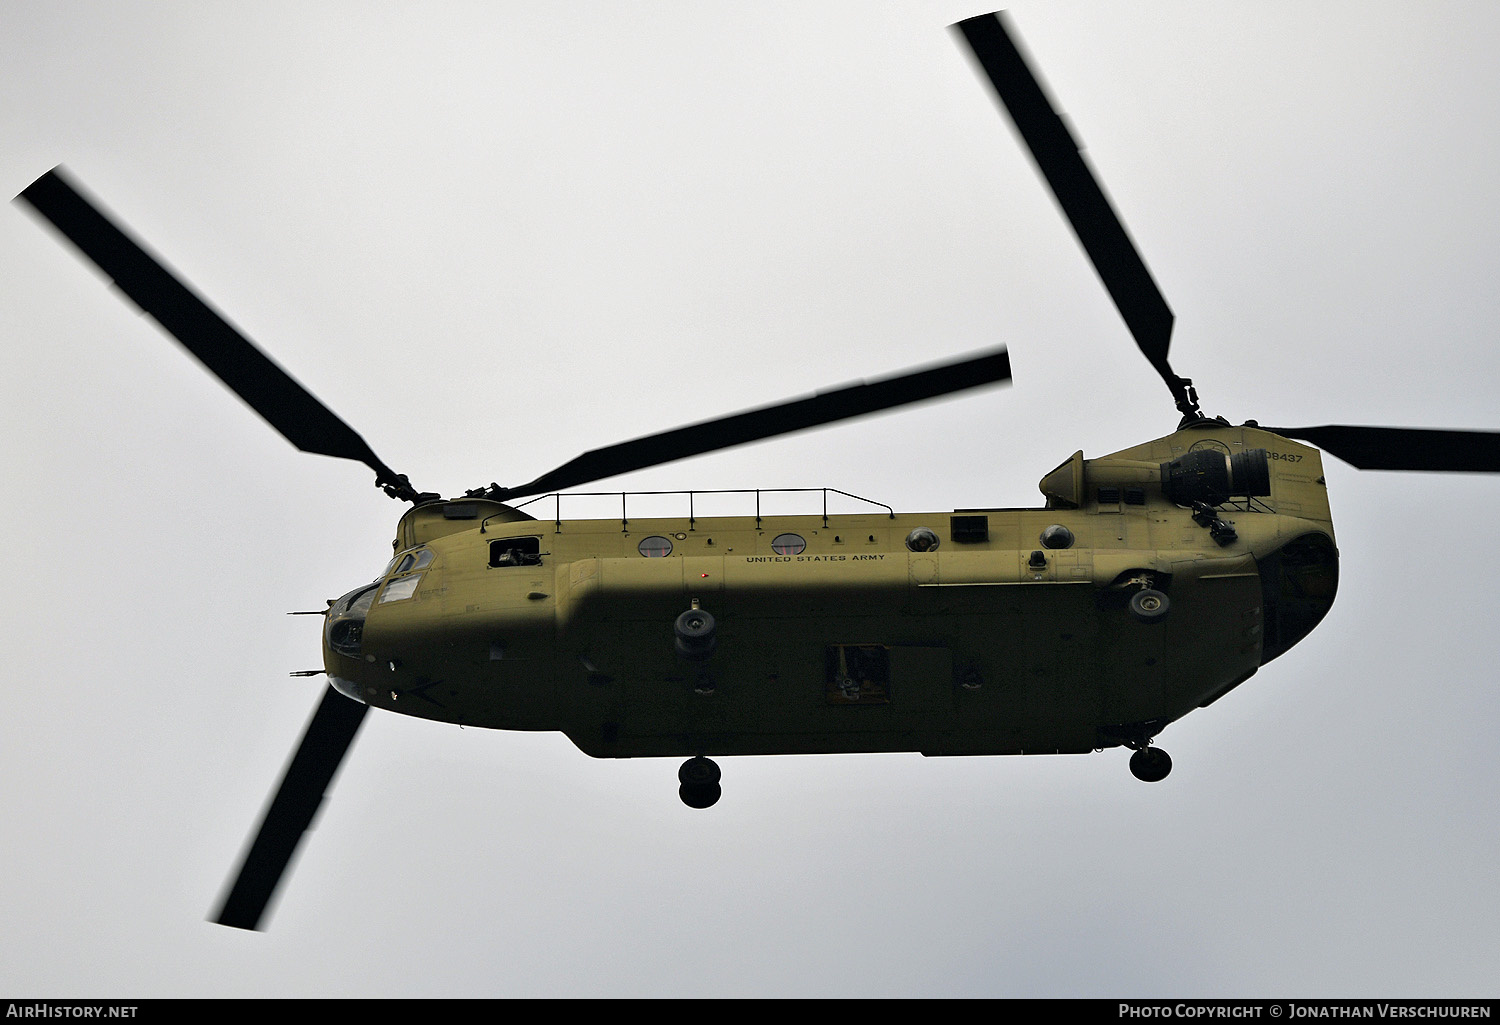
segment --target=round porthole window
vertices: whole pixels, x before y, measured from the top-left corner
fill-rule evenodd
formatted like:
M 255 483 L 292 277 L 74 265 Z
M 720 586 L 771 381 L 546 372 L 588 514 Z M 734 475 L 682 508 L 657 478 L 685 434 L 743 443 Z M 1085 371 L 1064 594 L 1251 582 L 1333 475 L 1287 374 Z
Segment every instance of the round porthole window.
M 652 536 L 644 539 L 638 544 L 638 551 L 643 557 L 654 558 L 664 557 L 670 554 L 673 549 L 673 544 L 668 538 L 661 536 Z
M 802 536 L 794 533 L 784 533 L 775 537 L 772 542 L 772 550 L 779 555 L 788 556 L 802 554 L 806 548 L 806 541 Z
M 911 531 L 906 539 L 906 545 L 912 552 L 927 552 L 935 550 L 939 545 L 939 540 L 935 532 L 922 526 Z
M 1046 549 L 1066 549 L 1071 547 L 1075 541 L 1074 535 L 1070 529 L 1062 525 L 1054 524 L 1044 529 L 1040 536 L 1040 541 Z

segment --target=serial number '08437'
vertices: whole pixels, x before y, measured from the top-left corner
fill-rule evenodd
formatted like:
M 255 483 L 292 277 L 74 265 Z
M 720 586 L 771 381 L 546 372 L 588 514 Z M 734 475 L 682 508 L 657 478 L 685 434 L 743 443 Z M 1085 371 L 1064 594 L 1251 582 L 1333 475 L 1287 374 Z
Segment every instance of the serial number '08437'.
M 1300 462 L 1303 458 L 1302 454 L 1292 453 L 1287 453 L 1268 451 L 1268 458 L 1276 460 L 1281 460 L 1291 462 Z

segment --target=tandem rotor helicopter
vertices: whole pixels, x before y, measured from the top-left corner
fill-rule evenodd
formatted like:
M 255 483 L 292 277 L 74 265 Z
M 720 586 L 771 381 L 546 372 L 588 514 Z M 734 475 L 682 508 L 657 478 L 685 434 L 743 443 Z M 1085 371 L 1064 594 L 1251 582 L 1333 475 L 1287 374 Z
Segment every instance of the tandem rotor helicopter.
M 867 512 L 784 516 L 754 515 L 697 517 L 688 491 L 679 516 L 634 519 L 625 495 L 618 518 L 568 519 L 568 490 L 619 474 L 1010 380 L 1004 349 L 595 449 L 520 486 L 486 485 L 449 499 L 418 489 L 119 227 L 57 168 L 39 177 L 17 197 L 54 226 L 144 311 L 300 450 L 364 462 L 386 495 L 406 503 L 385 571 L 331 603 L 323 615 L 324 692 L 214 920 L 255 930 L 370 707 L 473 727 L 561 732 L 592 757 L 681 757 L 679 797 L 692 808 L 709 808 L 722 795 L 716 755 L 910 751 L 931 755 L 1060 753 L 1129 747 L 1131 772 L 1148 783 L 1165 778 L 1172 761 L 1153 741 L 1168 724 L 1226 694 L 1306 636 L 1329 610 L 1337 589 L 1338 557 L 1319 449 L 1364 469 L 1500 472 L 1500 434 L 1364 426 L 1264 427 L 1205 414 L 1192 384 L 1167 361 L 1174 315 L 999 14 L 954 26 L 1011 119 L 1143 354 L 1166 383 L 1180 418 L 1173 433 L 1091 460 L 1078 451 L 1042 478 L 1043 507 L 904 513 L 871 503 Z

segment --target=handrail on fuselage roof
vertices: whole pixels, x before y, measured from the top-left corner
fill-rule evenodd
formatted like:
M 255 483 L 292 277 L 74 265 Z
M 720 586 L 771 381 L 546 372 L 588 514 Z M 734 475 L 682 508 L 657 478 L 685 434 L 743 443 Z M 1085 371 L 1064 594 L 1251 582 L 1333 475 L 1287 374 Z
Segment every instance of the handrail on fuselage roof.
M 615 492 L 578 492 L 545 494 L 516 505 L 516 509 L 550 498 L 554 500 L 555 532 L 562 532 L 561 502 L 562 498 L 587 497 L 610 497 L 618 495 L 621 501 L 621 515 L 622 531 L 628 531 L 628 499 L 632 496 L 686 495 L 688 502 L 689 531 L 695 529 L 696 519 L 694 504 L 695 496 L 721 494 L 755 494 L 755 526 L 760 527 L 762 519 L 761 494 L 807 493 L 822 492 L 822 526 L 828 527 L 828 494 L 832 493 L 883 509 L 892 520 L 896 518 L 892 507 L 839 489 L 824 488 L 734 489 L 709 489 L 666 491 Z M 482 533 L 489 518 L 481 523 Z

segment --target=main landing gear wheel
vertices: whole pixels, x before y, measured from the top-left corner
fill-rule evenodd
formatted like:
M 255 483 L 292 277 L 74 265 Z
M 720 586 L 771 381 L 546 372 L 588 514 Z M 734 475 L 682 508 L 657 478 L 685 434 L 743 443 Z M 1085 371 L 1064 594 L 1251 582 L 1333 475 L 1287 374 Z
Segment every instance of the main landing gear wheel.
M 1148 747 L 1134 751 L 1130 759 L 1130 770 L 1137 779 L 1146 782 L 1159 782 L 1171 772 L 1172 764 L 1170 756 L 1163 749 Z
M 721 771 L 717 763 L 706 757 L 698 756 L 684 762 L 679 770 L 679 795 L 684 804 L 692 808 L 701 809 L 710 807 L 718 801 L 721 795 Z
M 712 654 L 716 645 L 716 623 L 714 617 L 706 611 L 696 607 L 679 615 L 674 624 L 675 647 L 678 655 L 691 661 L 704 661 Z
M 1128 607 L 1130 615 L 1140 622 L 1149 624 L 1161 622 L 1167 615 L 1171 605 L 1168 598 L 1163 592 L 1148 588 L 1139 591 L 1131 596 Z

